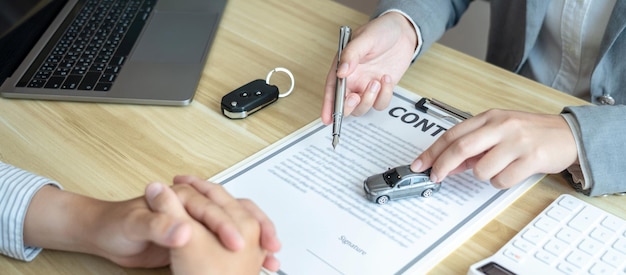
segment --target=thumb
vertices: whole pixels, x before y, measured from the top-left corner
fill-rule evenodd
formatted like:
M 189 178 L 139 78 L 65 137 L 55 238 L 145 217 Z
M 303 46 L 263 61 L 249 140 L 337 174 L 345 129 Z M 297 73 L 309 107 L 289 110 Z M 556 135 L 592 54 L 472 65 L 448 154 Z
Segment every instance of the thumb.
M 372 41 L 378 41 L 375 39 L 371 39 L 372 33 L 366 30 L 357 35 L 353 34 L 353 39 L 346 45 L 341 54 L 337 69 L 337 77 L 344 78 L 349 76 L 356 70 L 358 65 L 377 56 L 372 55 L 375 45 Z M 380 55 L 381 53 L 375 54 Z
M 175 193 L 168 187 L 160 183 L 151 183 L 146 187 L 145 196 L 148 205 L 153 212 L 148 213 L 140 218 L 145 221 L 139 223 L 146 225 L 146 234 L 150 240 L 160 245 L 168 247 L 179 247 L 184 245 L 190 240 L 192 231 L 191 225 L 188 221 L 186 211 L 178 199 Z
M 362 47 L 359 45 L 358 40 L 350 41 L 343 50 L 341 54 L 340 59 L 337 64 L 337 71 L 336 76 L 340 78 L 345 78 L 352 74 L 355 70 L 360 61 L 360 52 Z

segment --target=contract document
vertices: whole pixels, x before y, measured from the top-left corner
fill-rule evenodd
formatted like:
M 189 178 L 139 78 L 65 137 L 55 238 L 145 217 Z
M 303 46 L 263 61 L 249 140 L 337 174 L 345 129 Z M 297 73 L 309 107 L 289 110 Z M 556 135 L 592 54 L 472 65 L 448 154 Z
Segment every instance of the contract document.
M 331 145 L 331 128 L 318 120 L 240 163 L 210 179 L 223 184 L 234 196 L 253 200 L 269 217 L 274 223 L 283 246 L 276 256 L 281 262 L 280 274 L 414 274 L 425 273 L 488 222 L 540 179 L 542 175 L 536 175 L 508 190 L 498 190 L 486 182 L 476 180 L 470 171 L 450 176 L 443 181 L 441 189 L 428 198 L 418 197 L 390 201 L 383 205 L 368 201 L 364 195 L 363 182 L 368 176 L 383 172 L 392 167 L 409 164 L 432 143 L 453 125 L 445 120 L 431 116 L 416 109 L 414 105 L 421 97 L 416 94 L 397 87 L 389 107 L 382 111 L 372 110 L 362 117 L 344 117 L 341 142 L 334 151 Z

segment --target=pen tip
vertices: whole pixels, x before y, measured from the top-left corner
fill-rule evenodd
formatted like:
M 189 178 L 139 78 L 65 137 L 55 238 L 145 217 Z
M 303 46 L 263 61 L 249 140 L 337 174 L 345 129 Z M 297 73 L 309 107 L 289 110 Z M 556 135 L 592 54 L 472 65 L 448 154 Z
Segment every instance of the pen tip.
M 339 136 L 335 135 L 334 137 L 333 135 L 333 139 L 332 143 L 333 149 L 335 149 L 339 142 Z

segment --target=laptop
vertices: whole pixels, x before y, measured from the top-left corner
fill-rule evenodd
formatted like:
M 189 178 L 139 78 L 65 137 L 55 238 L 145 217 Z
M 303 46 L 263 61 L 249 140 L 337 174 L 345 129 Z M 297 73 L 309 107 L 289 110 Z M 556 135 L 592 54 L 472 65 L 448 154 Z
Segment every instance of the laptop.
M 8 98 L 161 105 L 188 105 L 193 99 L 213 40 L 226 5 L 227 0 L 0 0 L 0 96 Z

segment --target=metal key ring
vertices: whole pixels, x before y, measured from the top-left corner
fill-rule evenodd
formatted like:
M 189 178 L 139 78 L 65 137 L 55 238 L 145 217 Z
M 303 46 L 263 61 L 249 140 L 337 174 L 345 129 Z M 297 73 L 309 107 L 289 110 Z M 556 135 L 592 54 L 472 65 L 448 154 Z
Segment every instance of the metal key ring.
M 285 97 L 289 95 L 293 90 L 295 85 L 295 79 L 293 75 L 288 69 L 281 67 L 279 67 L 275 68 L 271 71 L 268 74 L 266 78 L 266 82 L 269 86 L 271 77 L 274 72 L 283 72 L 287 74 L 290 78 L 291 82 L 291 86 L 289 90 L 287 92 L 279 94 L 279 97 Z

